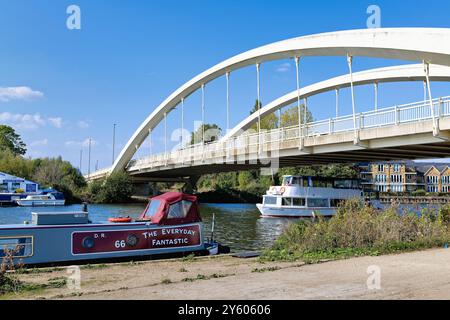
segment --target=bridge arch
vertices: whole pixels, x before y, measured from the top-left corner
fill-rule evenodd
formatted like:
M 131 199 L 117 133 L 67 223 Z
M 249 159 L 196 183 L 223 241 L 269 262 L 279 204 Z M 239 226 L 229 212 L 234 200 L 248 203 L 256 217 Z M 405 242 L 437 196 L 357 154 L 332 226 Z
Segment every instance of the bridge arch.
M 426 81 L 422 64 L 414 64 L 412 65 L 406 65 L 375 69 L 359 72 L 353 74 L 353 85 L 358 86 L 375 83 L 401 82 L 408 81 Z M 300 89 L 300 99 L 302 99 L 332 90 L 345 88 L 351 86 L 351 80 L 349 75 L 343 75 L 310 85 Z M 281 108 L 291 105 L 298 100 L 298 92 L 296 90 L 269 103 L 260 110 L 260 117 L 267 116 Z M 253 113 L 228 132 L 222 139 L 224 141 L 234 137 L 248 129 L 258 121 L 258 113 Z M 450 67 L 434 65 L 430 65 L 430 80 L 437 81 L 450 81 Z
M 181 100 L 186 98 L 207 83 L 230 72 L 253 64 L 257 64 L 268 61 L 295 57 L 320 56 L 361 56 L 379 58 L 396 59 L 408 61 L 424 61 L 431 64 L 450 66 L 450 29 L 426 28 L 391 28 L 389 29 L 369 29 L 332 32 L 295 38 L 278 42 L 257 48 L 238 55 L 222 62 L 195 77 L 175 91 L 155 109 L 139 127 L 122 150 L 109 172 L 114 172 L 123 170 L 146 138 L 151 130 L 163 120 L 165 115 L 179 104 Z

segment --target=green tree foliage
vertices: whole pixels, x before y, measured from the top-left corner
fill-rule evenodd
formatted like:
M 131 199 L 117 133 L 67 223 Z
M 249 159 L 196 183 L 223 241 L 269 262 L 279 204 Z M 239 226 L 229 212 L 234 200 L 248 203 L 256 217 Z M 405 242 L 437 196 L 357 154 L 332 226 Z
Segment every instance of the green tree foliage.
M 69 189 L 76 190 L 85 187 L 86 183 L 84 178 L 78 170 L 72 166 L 70 162 L 62 160 L 62 158 L 46 158 L 33 160 L 35 164 L 35 171 L 31 179 L 46 187 L 66 186 Z
M 89 185 L 89 189 L 90 197 L 94 202 L 105 203 L 123 203 L 128 202 L 133 194 L 133 186 L 130 178 L 127 174 L 122 172 L 112 174 L 102 181 L 94 182 Z
M 333 164 L 331 165 L 314 166 L 300 167 L 291 167 L 283 168 L 279 170 L 279 176 L 288 175 L 313 176 L 336 178 L 358 178 L 358 170 L 355 166 L 343 164 Z
M 269 115 L 262 118 L 261 119 L 261 130 L 269 130 L 276 129 L 278 126 L 278 117 L 274 114 L 273 113 Z M 262 103 L 258 100 L 256 100 L 254 105 L 250 112 L 250 114 L 252 114 L 256 112 L 261 108 L 262 108 Z M 251 127 L 251 131 L 252 130 L 256 132 L 258 131 L 258 123 L 257 123 Z
M 35 168 L 35 164 L 32 160 L 24 159 L 22 156 L 14 154 L 11 150 L 6 150 L 1 152 L 0 153 L 0 171 L 13 175 L 25 178 L 26 179 L 31 179 Z
M 218 140 L 221 135 L 222 130 L 218 125 L 214 124 L 204 124 L 199 127 L 195 132 L 191 134 L 191 139 L 190 144 L 192 145 L 202 143 L 203 137 L 203 133 L 204 131 L 205 139 L 205 143 L 210 143 Z
M 281 127 L 289 127 L 293 126 L 298 125 L 299 121 L 298 111 L 298 107 L 296 106 L 292 106 L 282 112 L 281 117 Z M 314 121 L 312 114 L 308 108 L 307 107 L 306 109 L 304 104 L 300 104 L 301 120 L 300 118 L 302 125 L 305 121 L 305 111 L 306 113 L 306 123 L 308 123 Z
M 5 151 L 9 150 L 15 155 L 23 155 L 27 152 L 26 146 L 19 135 L 15 131 L 12 127 L 5 125 L 0 125 L 0 151 Z

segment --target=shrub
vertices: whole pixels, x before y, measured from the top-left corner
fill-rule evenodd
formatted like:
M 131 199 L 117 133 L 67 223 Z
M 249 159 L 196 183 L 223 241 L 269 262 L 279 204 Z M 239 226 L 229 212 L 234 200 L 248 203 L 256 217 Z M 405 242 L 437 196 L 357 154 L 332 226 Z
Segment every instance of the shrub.
M 296 258 L 308 259 L 312 257 L 331 258 L 359 255 L 368 255 L 393 252 L 401 250 L 407 250 L 440 246 L 448 242 L 449 235 L 446 226 L 441 222 L 449 220 L 449 209 L 441 210 L 438 220 L 435 212 L 426 211 L 420 216 L 414 213 L 404 212 L 399 212 L 398 208 L 392 207 L 382 212 L 370 207 L 366 207 L 363 203 L 357 200 L 351 200 L 344 203 L 338 208 L 336 216 L 328 220 L 320 219 L 316 222 L 304 221 L 290 225 L 278 239 L 272 249 L 263 254 L 263 259 L 289 259 Z
M 419 189 L 415 191 L 412 193 L 414 196 L 424 196 L 426 195 L 426 191 L 422 189 Z
M 133 193 L 133 186 L 130 177 L 126 173 L 120 172 L 109 175 L 104 181 L 96 182 L 91 183 L 89 187 L 89 196 L 90 200 L 94 202 L 109 203 L 123 203 L 129 201 Z

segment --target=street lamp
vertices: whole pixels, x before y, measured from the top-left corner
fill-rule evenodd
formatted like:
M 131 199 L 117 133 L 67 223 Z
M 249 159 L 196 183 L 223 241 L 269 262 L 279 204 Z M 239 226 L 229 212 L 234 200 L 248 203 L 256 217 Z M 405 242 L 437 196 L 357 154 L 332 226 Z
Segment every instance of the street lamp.
M 114 123 L 113 126 L 113 136 L 112 153 L 112 163 L 114 166 L 115 158 L 115 132 L 117 124 Z

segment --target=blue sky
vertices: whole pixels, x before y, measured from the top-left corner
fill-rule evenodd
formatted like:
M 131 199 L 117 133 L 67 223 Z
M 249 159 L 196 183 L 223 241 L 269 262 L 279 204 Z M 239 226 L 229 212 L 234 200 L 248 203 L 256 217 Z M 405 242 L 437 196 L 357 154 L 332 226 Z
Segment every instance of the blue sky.
M 366 28 L 366 8 L 374 3 L 381 8 L 382 27 L 450 27 L 450 2 L 446 1 L 273 1 L 229 0 L 225 1 L 189 0 L 182 1 L 58 0 L 0 0 L 0 122 L 13 125 L 27 143 L 30 157 L 61 156 L 78 166 L 80 150 L 84 150 L 83 172 L 87 170 L 87 140 L 90 136 L 95 142 L 92 148 L 92 170 L 98 160 L 100 168 L 112 164 L 112 126 L 117 123 L 116 154 L 151 111 L 173 91 L 200 72 L 229 57 L 268 43 L 304 35 L 338 30 Z M 262 102 L 266 103 L 295 89 L 295 71 L 291 60 L 269 62 L 262 65 Z M 249 112 L 256 98 L 255 67 L 248 67 L 232 74 L 231 91 L 232 127 L 241 121 Z M 346 73 L 347 69 L 344 57 L 328 58 L 305 58 L 302 65 L 302 84 L 306 85 Z M 219 78 L 206 87 L 206 119 L 208 123 L 216 123 L 225 128 L 226 111 L 225 78 Z M 380 89 L 380 104 L 387 106 L 420 100 L 423 96 L 421 83 L 383 84 Z M 310 99 L 310 103 L 315 119 L 324 119 L 332 116 L 334 109 L 334 93 L 326 93 Z M 200 94 L 194 93 L 186 102 L 186 126 L 192 130 L 196 121 L 200 121 Z M 361 111 L 368 110 L 373 104 L 373 88 L 369 86 L 357 88 L 357 108 Z M 73 3 L 81 8 L 81 30 L 70 30 L 66 27 L 67 7 Z M 355 71 L 371 68 L 406 63 L 376 59 L 355 58 Z M 450 95 L 450 84 L 433 82 L 433 97 Z M 161 125 L 154 133 L 154 152 L 162 151 L 163 130 Z M 169 130 L 180 127 L 180 110 L 175 110 L 169 116 Z M 342 112 L 347 114 L 351 111 L 349 93 L 347 89 L 342 95 Z M 147 154 L 150 149 L 148 142 L 141 147 L 139 155 Z

